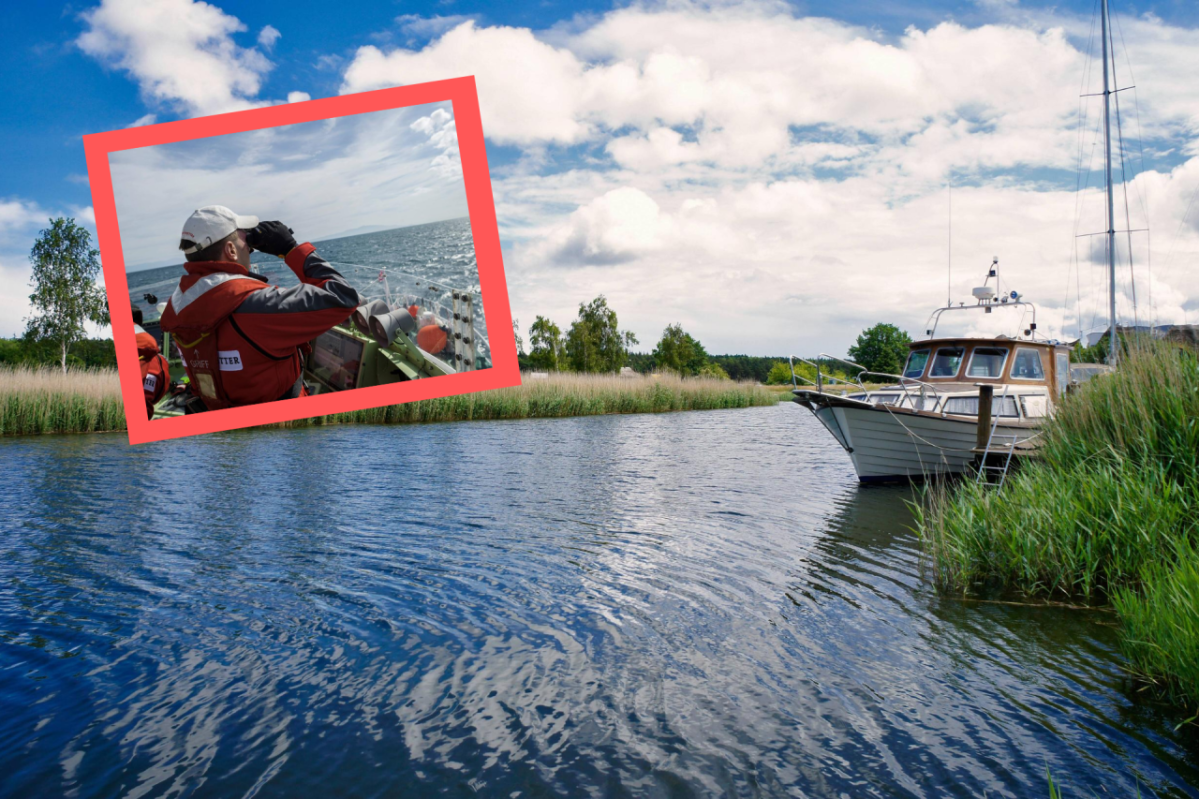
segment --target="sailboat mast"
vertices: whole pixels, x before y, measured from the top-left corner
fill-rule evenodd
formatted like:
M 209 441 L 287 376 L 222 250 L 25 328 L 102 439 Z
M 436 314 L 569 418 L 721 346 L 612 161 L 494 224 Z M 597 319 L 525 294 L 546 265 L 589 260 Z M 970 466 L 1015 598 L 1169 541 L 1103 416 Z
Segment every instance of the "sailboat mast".
M 1107 227 L 1109 278 L 1109 313 L 1111 344 L 1108 362 L 1115 367 L 1117 358 L 1116 307 L 1115 256 L 1114 206 L 1112 182 L 1110 123 L 1110 99 L 1108 57 L 1109 42 L 1108 31 L 1108 0 L 1102 0 L 1102 15 L 1101 19 L 1102 37 L 1104 124 L 1105 158 L 1105 180 L 1108 208 Z

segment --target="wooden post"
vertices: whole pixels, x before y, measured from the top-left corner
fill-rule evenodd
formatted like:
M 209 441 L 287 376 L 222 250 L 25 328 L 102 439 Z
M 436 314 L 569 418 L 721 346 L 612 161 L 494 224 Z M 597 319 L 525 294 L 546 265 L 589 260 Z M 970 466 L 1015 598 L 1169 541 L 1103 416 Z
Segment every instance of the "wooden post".
M 994 386 L 988 384 L 980 385 L 978 414 L 977 441 L 976 448 L 985 449 L 988 444 L 990 433 Z

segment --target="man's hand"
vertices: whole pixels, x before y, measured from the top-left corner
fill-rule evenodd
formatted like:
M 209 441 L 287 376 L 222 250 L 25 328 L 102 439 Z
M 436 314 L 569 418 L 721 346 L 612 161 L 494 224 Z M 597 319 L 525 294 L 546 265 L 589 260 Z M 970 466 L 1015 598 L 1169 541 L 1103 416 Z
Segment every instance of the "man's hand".
M 279 221 L 266 221 L 247 232 L 246 241 L 249 246 L 255 250 L 279 257 L 284 257 L 298 245 L 293 235 L 294 231 Z

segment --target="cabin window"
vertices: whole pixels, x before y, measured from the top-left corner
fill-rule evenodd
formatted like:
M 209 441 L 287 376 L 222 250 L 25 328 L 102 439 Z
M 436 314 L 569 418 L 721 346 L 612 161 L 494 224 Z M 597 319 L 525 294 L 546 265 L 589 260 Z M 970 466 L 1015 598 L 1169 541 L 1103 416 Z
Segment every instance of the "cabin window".
M 1022 380 L 1045 380 L 1045 375 L 1040 351 L 1030 348 L 1017 348 L 1011 374 L 1011 379 Z
M 976 347 L 973 351 L 967 371 L 967 377 L 974 378 L 998 378 L 1002 375 L 1008 351 L 1006 348 Z
M 937 397 L 933 396 L 924 396 L 914 395 L 908 397 L 906 405 L 916 410 L 931 411 L 935 411 L 939 401 Z
M 911 352 L 906 365 L 903 371 L 903 377 L 908 378 L 919 378 L 923 373 L 929 358 L 930 350 L 925 349 Z
M 978 416 L 979 396 L 970 396 L 949 397 L 944 401 L 943 412 L 947 414 Z M 1015 397 L 992 397 L 992 416 L 1017 417 L 1018 414 Z
M 964 348 L 955 347 L 953 348 L 941 348 L 937 350 L 929 376 L 934 377 L 956 377 L 964 354 Z
M 1056 376 L 1058 391 L 1059 395 L 1064 395 L 1070 378 L 1069 361 L 1069 354 L 1061 351 L 1056 354 Z
M 1049 410 L 1048 395 L 1042 394 L 1029 394 L 1020 396 L 1020 400 L 1023 413 L 1026 418 L 1042 418 L 1049 415 Z

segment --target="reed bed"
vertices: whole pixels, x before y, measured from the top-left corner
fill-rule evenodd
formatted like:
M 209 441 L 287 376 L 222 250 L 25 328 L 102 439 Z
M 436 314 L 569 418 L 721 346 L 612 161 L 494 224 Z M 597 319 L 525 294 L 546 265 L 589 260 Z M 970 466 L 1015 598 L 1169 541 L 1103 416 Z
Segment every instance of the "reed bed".
M 82 433 L 121 430 L 126 428 L 116 371 L 112 369 L 70 369 L 64 374 L 60 368 L 38 367 L 0 368 L 0 435 L 54 433 Z
M 542 379 L 526 379 L 522 386 L 297 420 L 265 427 L 297 427 L 352 423 L 391 424 L 495 419 L 550 418 L 587 415 L 721 409 L 777 404 L 779 395 L 754 384 L 702 378 L 682 379 L 676 376 L 634 377 L 561 373 Z M 63 375 L 59 370 L 19 368 L 0 371 L 0 435 L 117 431 L 126 429 L 115 370 L 77 370 Z
M 1031 594 L 1067 596 L 1112 603 L 1121 617 L 1126 648 L 1135 669 L 1186 701 L 1199 701 L 1199 566 L 1194 549 L 1199 540 L 1199 363 L 1194 352 L 1155 342 L 1138 342 L 1114 375 L 1090 381 L 1060 405 L 1046 431 L 1040 459 L 1009 475 L 1001 493 L 981 487 L 971 480 L 928 489 L 917 512 L 918 526 L 942 589 L 967 590 L 985 585 L 1015 588 Z
M 526 378 L 521 386 L 310 418 L 283 423 L 287 427 L 352 423 L 386 424 L 500 419 L 553 418 L 573 416 L 741 408 L 776 404 L 779 396 L 757 385 L 716 379 L 696 378 L 683 379 L 672 375 L 625 377 L 606 375 L 556 373 L 540 379 Z

